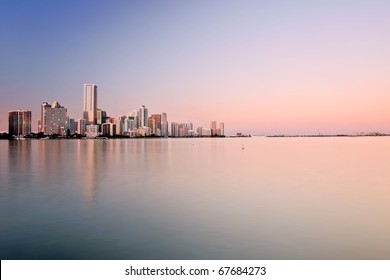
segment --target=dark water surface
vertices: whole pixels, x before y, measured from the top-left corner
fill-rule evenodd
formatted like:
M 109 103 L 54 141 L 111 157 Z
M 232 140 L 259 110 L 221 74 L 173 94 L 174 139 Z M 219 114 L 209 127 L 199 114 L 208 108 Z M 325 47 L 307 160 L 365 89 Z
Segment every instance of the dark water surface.
M 60 140 L 0 141 L 0 259 L 390 259 L 390 137 L 320 138 L 276 138 L 254 137 L 243 139 L 152 139 L 128 140 Z

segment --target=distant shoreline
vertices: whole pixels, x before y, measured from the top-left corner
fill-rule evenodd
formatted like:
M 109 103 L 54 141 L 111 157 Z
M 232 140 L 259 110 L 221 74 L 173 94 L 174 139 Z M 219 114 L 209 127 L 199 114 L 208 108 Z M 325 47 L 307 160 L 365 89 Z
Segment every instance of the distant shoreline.
M 263 137 L 268 138 L 325 138 L 348 137 L 352 138 L 355 137 L 386 137 L 390 136 L 390 134 L 375 134 L 356 135 L 346 134 L 324 135 L 312 135 L 307 135 L 249 135 L 241 136 L 233 135 L 231 136 L 209 137 L 152 137 L 154 136 L 148 137 L 98 137 L 94 138 L 82 137 L 60 137 L 54 138 L 48 137 L 40 138 L 32 137 L 18 138 L 0 135 L 0 140 L 18 141 L 33 140 L 94 140 L 113 140 L 124 139 L 128 140 L 151 139 L 206 139 L 241 138 Z
M 312 134 L 306 135 L 268 135 L 265 137 L 274 138 L 282 138 L 286 137 L 287 138 L 306 137 L 367 137 L 390 136 L 390 134 L 377 133 L 373 133 L 374 134 L 332 134 L 326 135 L 328 134 L 321 135 L 323 134 L 317 135 L 310 135 Z

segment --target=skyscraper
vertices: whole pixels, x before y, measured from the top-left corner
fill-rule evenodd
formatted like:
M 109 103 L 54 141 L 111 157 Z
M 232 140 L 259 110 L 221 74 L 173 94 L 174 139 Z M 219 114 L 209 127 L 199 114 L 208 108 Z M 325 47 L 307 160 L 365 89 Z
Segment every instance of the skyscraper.
M 133 110 L 127 118 L 127 131 L 129 132 L 137 129 L 139 124 L 138 119 L 138 114 L 137 110 Z
M 179 137 L 179 124 L 176 122 L 171 122 L 171 137 Z
M 76 130 L 77 122 L 76 124 L 75 119 L 71 118 L 68 117 L 68 124 L 69 134 L 72 135 L 76 132 L 77 128 Z
M 217 125 L 216 121 L 212 121 L 210 124 L 211 136 L 215 136 L 217 132 Z
M 106 120 L 107 115 L 106 111 L 100 110 L 102 109 L 97 109 L 97 124 L 100 126 L 107 121 Z
M 77 128 L 76 132 L 81 135 L 84 135 L 85 134 L 86 126 L 86 120 L 82 118 L 83 119 L 78 119 L 77 122 Z
M 41 128 L 40 132 L 42 132 L 46 135 L 51 135 L 55 134 L 63 136 L 67 135 L 68 124 L 67 109 L 60 105 L 58 101 L 56 101 L 51 105 L 45 101 L 41 106 Z
M 25 110 L 16 110 L 12 111 L 9 111 L 9 135 L 22 136 L 30 134 L 31 134 L 31 111 Z
M 156 136 L 161 136 L 161 118 L 162 118 L 161 114 L 152 114 L 151 117 L 148 118 L 148 125 L 151 129 L 151 133 L 155 135 Z
M 224 123 L 220 123 L 219 126 L 219 133 L 220 131 L 219 136 L 225 136 Z
M 86 119 L 87 124 L 97 124 L 97 85 L 93 84 L 84 84 L 83 88 L 84 88 L 83 109 L 83 118 Z
M 146 127 L 148 127 L 148 109 L 144 106 L 146 105 L 141 105 L 143 106 L 139 109 L 138 116 L 139 124 L 139 128 Z
M 42 132 L 45 133 L 45 128 L 47 125 L 47 119 L 45 115 L 46 113 L 46 109 L 51 107 L 51 105 L 47 102 L 43 102 L 41 106 L 41 117 L 38 128 L 38 132 Z
M 164 111 L 161 115 L 161 136 L 166 137 L 168 137 L 169 133 L 168 135 L 168 124 L 167 115 Z

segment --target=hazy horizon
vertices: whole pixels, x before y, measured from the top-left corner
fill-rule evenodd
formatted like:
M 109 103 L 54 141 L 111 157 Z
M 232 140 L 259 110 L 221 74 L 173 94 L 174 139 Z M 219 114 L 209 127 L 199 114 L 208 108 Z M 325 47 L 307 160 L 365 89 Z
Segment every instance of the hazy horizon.
M 27 109 L 32 111 L 32 131 L 36 131 L 41 102 L 58 102 L 67 108 L 70 118 L 81 118 L 83 83 L 98 84 L 98 107 L 106 111 L 108 115 L 117 118 L 146 104 L 150 114 L 167 112 L 169 122 L 193 122 L 195 126 L 209 126 L 210 121 L 224 122 L 227 134 L 238 132 L 261 134 L 355 133 L 377 131 L 390 134 L 389 92 L 390 50 L 390 2 L 380 1 L 341 1 L 73 1 L 1 1 L 0 8 L 1 63 L 0 68 L 0 131 L 8 131 L 8 110 Z

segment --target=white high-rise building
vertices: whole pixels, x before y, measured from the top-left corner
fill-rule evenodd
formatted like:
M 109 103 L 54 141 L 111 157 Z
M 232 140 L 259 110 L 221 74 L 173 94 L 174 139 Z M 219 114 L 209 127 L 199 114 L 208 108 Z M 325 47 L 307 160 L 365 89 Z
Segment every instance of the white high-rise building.
M 224 123 L 220 123 L 219 125 L 220 135 L 218 136 L 225 136 L 224 125 Z
M 51 105 L 45 101 L 41 106 L 41 120 L 40 122 L 41 126 L 40 131 L 47 135 L 51 135 L 55 134 L 63 136 L 67 135 L 68 124 L 67 109 L 60 105 L 58 101 L 56 101 Z
M 161 136 L 166 137 L 168 137 L 169 133 L 168 135 L 168 124 L 167 115 L 164 111 L 161 115 Z
M 97 85 L 93 84 L 84 84 L 83 89 L 84 89 L 83 104 L 83 118 L 86 119 L 87 124 L 97 124 Z
M 41 117 L 39 122 L 38 131 L 41 132 L 45 133 L 46 130 L 49 125 L 49 121 L 50 122 L 47 115 L 48 109 L 51 108 L 51 104 L 50 104 L 47 102 L 43 102 L 41 106 Z
M 148 127 L 148 110 L 143 104 L 142 106 L 139 110 L 138 115 L 139 124 L 139 128 Z
M 98 136 L 99 132 L 98 129 L 99 131 L 99 126 L 97 125 L 88 125 L 87 124 L 85 133 L 88 139 L 89 138 L 96 138 Z
M 171 122 L 171 137 L 179 137 L 179 124 L 176 122 Z
M 216 121 L 212 121 L 210 124 L 211 136 L 215 136 L 217 133 L 217 123 Z
M 78 119 L 77 122 L 77 130 L 76 130 L 78 134 L 83 135 L 85 135 L 86 127 L 86 120 L 84 119 Z

